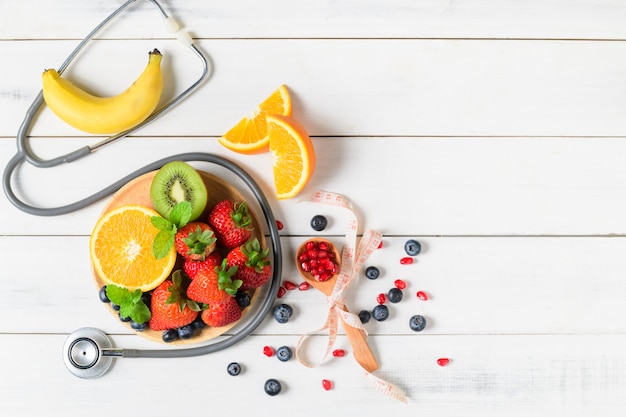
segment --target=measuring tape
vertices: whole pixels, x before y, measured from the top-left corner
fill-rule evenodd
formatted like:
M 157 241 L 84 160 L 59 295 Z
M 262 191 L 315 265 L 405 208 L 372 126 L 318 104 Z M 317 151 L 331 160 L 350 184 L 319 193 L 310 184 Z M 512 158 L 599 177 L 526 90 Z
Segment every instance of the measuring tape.
M 371 230 L 367 230 L 361 240 L 357 249 L 356 243 L 357 239 L 358 221 L 350 201 L 345 197 L 341 195 L 324 191 L 316 191 L 311 198 L 311 202 L 337 206 L 347 209 L 349 214 L 348 225 L 344 240 L 344 244 L 341 255 L 341 266 L 338 278 L 331 294 L 327 299 L 329 310 L 326 321 L 322 328 L 303 335 L 299 340 L 296 347 L 296 356 L 302 365 L 309 367 L 318 366 L 305 360 L 300 353 L 304 341 L 311 335 L 328 329 L 329 336 L 325 353 L 323 359 L 327 358 L 336 340 L 340 316 L 345 324 L 359 329 L 367 334 L 366 330 L 358 316 L 343 309 L 346 300 L 347 290 L 352 282 L 358 277 L 360 269 L 371 254 L 380 247 L 382 240 L 382 235 L 378 232 Z M 363 369 L 365 377 L 369 384 L 379 391 L 391 397 L 406 403 L 408 399 L 401 389 Z

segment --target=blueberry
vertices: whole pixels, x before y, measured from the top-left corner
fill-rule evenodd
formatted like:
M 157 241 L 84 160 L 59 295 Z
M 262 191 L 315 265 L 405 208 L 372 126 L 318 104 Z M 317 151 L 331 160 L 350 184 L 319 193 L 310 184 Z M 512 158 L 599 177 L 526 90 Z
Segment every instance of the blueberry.
M 148 322 L 140 323 L 138 323 L 133 320 L 131 320 L 130 323 L 130 327 L 135 330 L 139 332 L 143 331 L 144 330 L 148 327 Z
M 162 340 L 167 343 L 173 342 L 174 341 L 178 339 L 178 331 L 175 329 L 167 329 L 169 330 L 164 330 L 162 334 Z
M 151 303 L 151 293 L 147 292 L 143 292 L 145 293 L 142 293 L 141 299 L 144 303 L 146 306 L 150 307 Z
M 191 325 L 197 330 L 200 330 L 206 327 L 206 324 L 202 320 L 201 315 L 198 315 Z
M 399 289 L 395 287 L 392 287 L 388 292 L 388 298 L 391 303 L 397 303 L 401 301 L 403 297 L 403 292 Z
M 368 323 L 371 318 L 371 313 L 367 310 L 361 310 L 358 315 L 361 322 L 364 324 Z
M 375 279 L 379 278 L 380 274 L 380 270 L 376 267 L 374 266 L 370 266 L 366 268 L 365 273 L 366 277 L 371 280 L 375 280 Z
M 405 252 L 410 256 L 414 256 L 418 255 L 421 251 L 421 244 L 417 241 L 413 239 L 409 239 L 411 240 L 407 240 L 404 246 Z
M 120 320 L 120 321 L 125 322 L 130 322 L 131 320 L 130 316 L 124 317 L 122 316 L 120 312 L 118 312 L 118 316 Z
M 178 337 L 181 339 L 190 339 L 194 334 L 195 330 L 194 325 L 190 324 L 181 327 L 177 329 Z
M 286 304 L 278 304 L 274 309 L 273 315 L 274 315 L 275 320 L 279 323 L 287 323 L 291 317 L 293 313 L 293 311 L 292 307 Z
M 251 302 L 251 298 L 249 293 L 245 291 L 238 291 L 236 294 L 236 300 L 240 308 L 245 308 L 249 306 Z
M 426 325 L 426 320 L 423 316 L 419 315 L 415 315 L 410 318 L 409 323 L 411 330 L 418 332 L 422 331 L 425 327 Z
M 281 384 L 278 380 L 274 379 L 269 379 L 265 382 L 264 387 L 264 389 L 267 394 L 271 396 L 275 396 L 275 395 L 279 394 L 282 388 Z
M 282 346 L 277 349 L 275 353 L 277 357 L 280 361 L 285 362 L 291 359 L 292 355 L 292 350 L 287 346 Z
M 239 363 L 235 362 L 232 362 L 228 364 L 227 369 L 228 374 L 232 376 L 236 376 L 240 374 L 242 370 L 241 366 Z
M 379 304 L 374 307 L 372 314 L 373 318 L 378 321 L 385 321 L 389 316 L 389 311 L 387 306 Z
M 120 310 L 120 306 L 114 303 L 111 303 L 111 306 L 113 310 L 118 311 Z
M 310 224 L 313 230 L 317 231 L 321 231 L 323 230 L 327 227 L 328 223 L 327 219 L 325 216 L 321 215 L 315 215 L 311 220 Z
M 104 286 L 100 289 L 99 294 L 99 299 L 104 303 L 109 303 L 110 301 L 106 293 L 106 286 Z

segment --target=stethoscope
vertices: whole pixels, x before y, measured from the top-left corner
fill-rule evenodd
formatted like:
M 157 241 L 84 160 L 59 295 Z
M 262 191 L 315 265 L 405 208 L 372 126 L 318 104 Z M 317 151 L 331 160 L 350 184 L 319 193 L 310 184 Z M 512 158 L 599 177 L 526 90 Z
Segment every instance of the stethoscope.
M 176 160 L 206 162 L 220 166 L 235 174 L 249 189 L 261 208 L 268 229 L 272 247 L 273 265 L 273 275 L 270 284 L 264 288 L 255 309 L 246 315 L 249 319 L 235 327 L 234 332 L 219 341 L 200 346 L 176 349 L 131 349 L 115 348 L 111 339 L 101 330 L 89 327 L 78 329 L 70 334 L 63 347 L 63 360 L 69 371 L 76 376 L 83 378 L 95 378 L 104 374 L 110 367 L 114 358 L 177 358 L 203 355 L 219 351 L 237 343 L 257 328 L 271 309 L 279 289 L 282 271 L 282 252 L 278 228 L 270 204 L 256 181 L 240 166 L 218 155 L 207 153 L 182 153 L 158 160 L 139 169 L 86 198 L 66 205 L 48 208 L 37 207 L 24 202 L 13 191 L 11 179 L 17 167 L 25 161 L 38 168 L 48 168 L 71 162 L 86 156 L 107 145 L 127 136 L 163 115 L 197 89 L 209 77 L 209 62 L 203 52 L 193 44 L 193 39 L 186 33 L 179 32 L 179 26 L 165 11 L 156 0 L 146 0 L 156 7 L 171 32 L 178 32 L 178 39 L 198 56 L 202 64 L 202 75 L 191 86 L 157 110 L 147 119 L 136 127 L 109 137 L 93 145 L 80 148 L 67 154 L 46 160 L 35 155 L 28 143 L 28 133 L 37 114 L 44 102 L 42 91 L 38 94 L 27 111 L 17 135 L 17 151 L 5 168 L 3 175 L 3 189 L 10 202 L 21 211 L 38 216 L 56 216 L 70 213 L 83 208 L 110 195 L 134 178 L 158 169 L 168 162 Z M 93 37 L 109 23 L 138 0 L 128 0 L 93 29 L 78 45 L 57 71 L 61 74 Z

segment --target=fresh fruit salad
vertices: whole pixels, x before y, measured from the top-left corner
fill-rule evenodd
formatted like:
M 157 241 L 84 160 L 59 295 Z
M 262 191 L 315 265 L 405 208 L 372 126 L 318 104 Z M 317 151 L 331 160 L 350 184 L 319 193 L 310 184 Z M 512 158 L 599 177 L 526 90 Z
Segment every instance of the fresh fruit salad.
M 138 178 L 116 193 L 95 226 L 90 239 L 90 253 L 96 281 L 100 289 L 99 297 L 121 321 L 145 337 L 161 342 L 204 341 L 224 333 L 242 318 L 254 301 L 257 290 L 271 279 L 272 271 L 267 248 L 253 212 L 236 189 L 215 176 L 197 170 L 185 162 L 176 161 L 165 165 L 158 171 Z

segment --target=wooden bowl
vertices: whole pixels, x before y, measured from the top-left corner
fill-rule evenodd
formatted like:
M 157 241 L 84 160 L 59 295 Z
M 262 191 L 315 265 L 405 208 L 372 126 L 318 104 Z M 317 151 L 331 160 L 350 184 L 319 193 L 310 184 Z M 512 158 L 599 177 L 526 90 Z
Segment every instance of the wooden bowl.
M 136 204 L 154 209 L 150 196 L 150 189 L 152 181 L 157 171 L 154 171 L 143 175 L 131 181 L 115 193 L 103 210 L 101 216 L 118 207 L 130 204 Z M 205 212 L 199 217 L 198 221 L 206 221 L 209 210 L 218 202 L 225 199 L 239 201 L 245 201 L 243 196 L 231 185 L 215 175 L 202 171 L 198 171 L 206 185 L 208 197 Z M 251 305 L 242 310 L 242 318 L 238 321 L 222 327 L 206 327 L 201 330 L 197 330 L 193 337 L 189 339 L 180 339 L 166 344 L 171 345 L 188 345 L 206 342 L 223 334 L 241 322 L 254 306 L 261 292 L 257 288 L 251 295 Z M 265 239 L 255 215 L 250 207 L 250 213 L 254 228 L 251 239 L 257 238 L 263 247 L 265 244 Z M 161 331 L 154 331 L 147 328 L 144 330 L 136 333 L 142 337 L 156 342 L 163 343 Z M 119 320 L 118 312 L 112 309 L 109 303 L 103 303 L 120 324 L 134 332 L 129 324 Z M 92 267 L 94 280 L 98 291 L 105 285 Z M 174 270 L 181 269 L 180 258 Z

